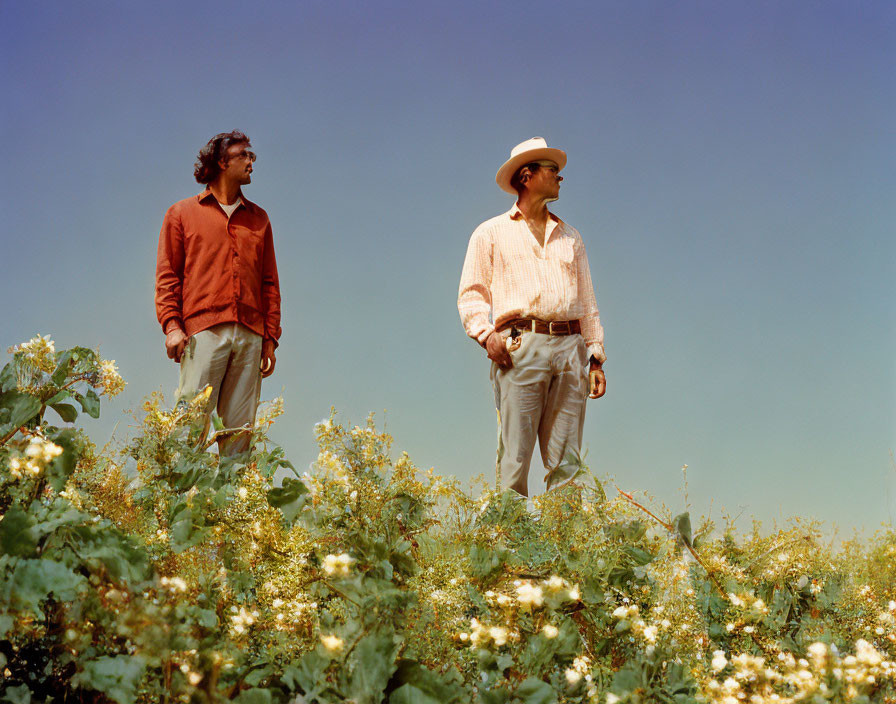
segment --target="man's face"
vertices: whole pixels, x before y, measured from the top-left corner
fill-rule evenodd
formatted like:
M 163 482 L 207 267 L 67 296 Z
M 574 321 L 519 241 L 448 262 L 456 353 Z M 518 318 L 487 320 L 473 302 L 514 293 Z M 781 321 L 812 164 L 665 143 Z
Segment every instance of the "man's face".
M 535 197 L 544 198 L 549 201 L 556 201 L 559 197 L 560 182 L 564 179 L 560 175 L 558 166 L 554 161 L 545 160 L 538 162 L 539 167 L 530 177 L 526 186 Z
M 251 151 L 249 143 L 239 143 L 230 146 L 227 151 L 226 160 L 222 160 L 222 175 L 233 181 L 242 185 L 249 184 L 251 181 L 252 165 L 256 158 L 255 154 Z

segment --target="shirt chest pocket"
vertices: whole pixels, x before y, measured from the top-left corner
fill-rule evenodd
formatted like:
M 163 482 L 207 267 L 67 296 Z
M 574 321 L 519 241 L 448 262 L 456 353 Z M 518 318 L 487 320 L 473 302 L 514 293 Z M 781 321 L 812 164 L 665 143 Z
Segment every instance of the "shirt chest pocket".
M 561 266 L 564 270 L 574 274 L 576 267 L 576 260 L 575 241 L 570 237 L 561 237 L 554 241 L 548 243 L 548 258 Z

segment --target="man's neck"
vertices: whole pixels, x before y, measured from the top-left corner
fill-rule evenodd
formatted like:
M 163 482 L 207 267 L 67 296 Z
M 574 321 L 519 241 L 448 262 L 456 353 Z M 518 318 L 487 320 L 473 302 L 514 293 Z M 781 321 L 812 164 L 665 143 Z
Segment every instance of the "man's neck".
M 545 244 L 547 224 L 550 217 L 547 205 L 552 199 L 526 197 L 528 194 L 524 191 L 517 202 L 517 206 L 522 214 L 530 231 L 535 238 L 539 245 L 543 247 Z
M 235 203 L 240 194 L 240 184 L 225 178 L 220 177 L 208 185 L 209 189 L 220 203 L 229 205 Z
M 530 225 L 538 226 L 543 231 L 550 216 L 547 205 L 552 199 L 538 198 L 529 197 L 527 192 L 523 192 L 520 196 L 517 202 L 517 206 L 525 219 Z

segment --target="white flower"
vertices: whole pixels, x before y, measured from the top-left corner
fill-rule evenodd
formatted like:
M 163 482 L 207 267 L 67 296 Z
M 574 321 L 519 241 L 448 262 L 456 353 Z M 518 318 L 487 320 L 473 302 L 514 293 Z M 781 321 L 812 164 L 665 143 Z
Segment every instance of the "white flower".
M 240 487 L 238 491 L 238 495 L 240 499 L 246 499 L 248 494 L 248 491 L 246 487 Z
M 536 608 L 542 606 L 543 602 L 543 593 L 541 588 L 528 582 L 523 582 L 517 588 L 517 599 L 521 606 L 528 608 Z
M 882 660 L 880 653 L 869 643 L 863 639 L 856 641 L 856 657 L 859 662 L 868 666 L 874 667 L 880 664 Z
M 323 568 L 327 575 L 334 576 L 348 576 L 351 566 L 355 561 L 351 556 L 346 553 L 336 555 L 327 555 L 324 559 Z
M 344 646 L 344 641 L 336 635 L 321 635 L 320 640 L 325 649 L 331 652 L 341 652 Z
M 567 668 L 565 672 L 565 676 L 567 681 L 570 686 L 574 686 L 578 684 L 582 679 L 582 674 L 576 670 L 571 668 Z
M 502 646 L 507 643 L 508 632 L 506 628 L 494 626 L 490 628 L 488 634 L 497 646 Z
M 613 611 L 612 616 L 620 620 L 626 618 L 628 614 L 628 608 L 624 606 L 619 606 Z
M 642 633 L 645 639 L 650 643 L 655 643 L 658 629 L 654 624 L 643 629 Z
M 542 630 L 542 634 L 548 639 L 552 639 L 556 638 L 559 633 L 559 629 L 552 624 L 546 624 Z
M 544 582 L 546 588 L 551 590 L 558 591 L 566 587 L 566 583 L 564 579 L 556 575 L 552 575 L 549 579 Z
M 723 650 L 716 650 L 713 654 L 713 658 L 711 662 L 711 666 L 714 672 L 718 673 L 728 665 L 728 661 Z

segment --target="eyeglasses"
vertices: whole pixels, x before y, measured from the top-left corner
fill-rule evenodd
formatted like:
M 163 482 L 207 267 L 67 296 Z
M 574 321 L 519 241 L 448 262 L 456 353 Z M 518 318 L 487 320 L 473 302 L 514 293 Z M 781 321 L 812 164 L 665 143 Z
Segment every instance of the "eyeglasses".
M 247 149 L 245 149 L 235 154 L 230 154 L 223 158 L 227 159 L 225 160 L 243 159 L 243 158 L 247 159 L 251 162 L 255 162 L 258 156 L 253 152 Z
M 253 152 L 249 150 L 245 150 L 230 156 L 231 159 L 241 158 L 245 158 L 254 163 L 257 159 L 257 155 Z

